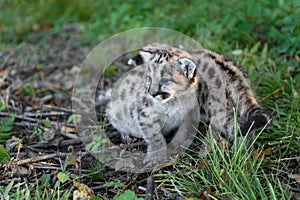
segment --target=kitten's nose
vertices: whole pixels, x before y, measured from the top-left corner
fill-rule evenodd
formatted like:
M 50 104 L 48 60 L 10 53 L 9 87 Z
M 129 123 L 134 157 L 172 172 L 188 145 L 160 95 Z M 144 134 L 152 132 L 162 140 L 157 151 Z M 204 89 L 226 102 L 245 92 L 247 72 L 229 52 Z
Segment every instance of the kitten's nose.
M 150 95 L 154 97 L 157 96 L 158 92 L 158 88 L 154 87 L 156 88 L 150 88 L 150 92 L 149 90 Z

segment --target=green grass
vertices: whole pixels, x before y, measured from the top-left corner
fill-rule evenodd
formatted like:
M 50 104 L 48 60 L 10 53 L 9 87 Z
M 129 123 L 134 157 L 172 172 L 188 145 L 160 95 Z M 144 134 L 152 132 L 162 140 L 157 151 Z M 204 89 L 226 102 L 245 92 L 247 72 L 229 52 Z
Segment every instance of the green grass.
M 11 181 L 6 187 L 2 186 L 0 186 L 0 192 L 1 198 L 18 200 L 23 199 L 42 200 L 46 199 L 49 200 L 53 200 L 57 199 L 66 200 L 70 198 L 70 194 L 72 190 L 66 190 L 61 187 L 61 184 L 58 180 L 53 187 L 50 187 L 50 175 L 49 178 L 48 178 L 45 183 L 42 177 L 42 183 L 39 183 L 39 182 L 37 178 L 35 182 L 22 184 L 17 182 L 18 181 Z
M 175 192 L 187 197 L 201 197 L 205 192 L 212 199 L 245 199 L 249 200 L 264 199 L 292 199 L 291 193 L 288 193 L 286 183 L 282 182 L 283 177 L 277 173 L 268 174 L 263 167 L 265 160 L 265 153 L 262 147 L 258 149 L 254 148 L 254 144 L 262 132 L 257 135 L 250 145 L 248 142 L 250 135 L 246 135 L 245 138 L 239 140 L 236 136 L 238 131 L 236 129 L 235 134 L 235 141 L 231 148 L 225 146 L 221 146 L 219 142 L 214 137 L 211 131 L 208 137 L 203 144 L 210 150 L 205 157 L 195 156 L 202 154 L 198 151 L 188 150 L 183 159 L 175 161 L 174 170 L 172 173 L 154 175 L 160 178 L 157 182 Z
M 174 190 L 174 185 L 182 192 L 191 193 L 195 196 L 202 191 L 209 191 L 215 199 L 221 196 L 230 197 L 234 199 L 255 199 L 258 195 L 262 199 L 289 199 L 286 185 L 297 182 L 287 176 L 298 172 L 289 165 L 300 157 L 300 63 L 300 4 L 298 0 L 258 1 L 240 1 L 236 0 L 224 1 L 219 0 L 215 1 L 184 1 L 176 0 L 171 3 L 157 0 L 144 2 L 131 0 L 126 2 L 119 0 L 84 1 L 76 0 L 71 2 L 55 0 L 25 1 L 15 1 L 0 1 L 0 51 L 4 51 L 14 48 L 26 48 L 26 42 L 40 36 L 45 36 L 51 33 L 60 33 L 65 24 L 78 23 L 81 37 L 78 42 L 92 48 L 100 41 L 114 34 L 133 28 L 153 26 L 170 28 L 191 36 L 206 48 L 223 53 L 237 62 L 247 71 L 262 105 L 273 114 L 273 124 L 261 133 L 253 146 L 254 151 L 265 153 L 263 160 L 250 152 L 243 154 L 237 149 L 227 151 L 221 148 L 215 143 L 210 144 L 213 150 L 205 160 L 206 165 L 204 169 L 198 169 L 196 165 L 199 161 L 197 157 L 188 156 L 175 165 L 175 174 L 168 176 L 165 180 L 165 185 L 169 180 Z M 25 190 L 18 189 L 20 196 L 27 194 L 29 186 L 25 186 Z M 2 194 L 6 191 L 10 191 L 9 185 L 0 189 Z M 231 53 L 236 50 L 241 50 L 238 55 Z M 270 148 L 272 153 L 266 153 Z
M 96 1 L 91 0 L 85 1 L 76 0 L 71 2 L 55 0 L 49 1 L 42 0 L 29 2 L 21 1 L 9 1 L 1 4 L 0 25 L 1 32 L 3 32 L 2 37 L 5 41 L 20 41 L 34 30 L 46 30 L 57 31 L 66 24 L 71 23 L 78 23 L 86 41 L 94 43 L 119 32 L 134 28 L 152 26 L 171 28 L 194 37 L 207 48 L 224 51 L 237 47 L 249 47 L 258 41 L 272 45 L 278 52 L 291 54 L 299 53 L 299 45 L 300 40 L 298 36 L 299 28 L 300 6 L 298 0 L 290 1 L 284 1 L 284 0 L 268 2 L 262 0 L 254 2 L 250 1 L 245 1 L 241 2 L 236 0 L 226 1 L 192 1 L 189 2 L 177 0 L 172 3 L 156 0 L 149 2 L 137 2 L 134 0 L 123 2 L 119 0 L 105 1 L 106 0 Z

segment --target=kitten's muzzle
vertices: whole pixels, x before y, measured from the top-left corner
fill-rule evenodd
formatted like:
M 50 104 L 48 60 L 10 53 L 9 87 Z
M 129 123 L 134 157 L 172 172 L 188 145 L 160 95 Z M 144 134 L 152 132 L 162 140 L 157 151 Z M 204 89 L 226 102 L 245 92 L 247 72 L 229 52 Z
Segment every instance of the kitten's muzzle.
M 160 91 L 158 89 L 154 89 L 152 93 L 149 94 L 154 97 L 161 96 L 162 99 L 164 100 L 170 97 L 170 94 L 166 92 Z
M 167 92 L 162 91 L 162 85 L 160 84 L 156 84 L 152 83 L 148 89 L 148 93 L 153 97 L 156 98 L 154 97 L 160 96 L 162 100 L 164 100 L 170 97 L 171 95 Z

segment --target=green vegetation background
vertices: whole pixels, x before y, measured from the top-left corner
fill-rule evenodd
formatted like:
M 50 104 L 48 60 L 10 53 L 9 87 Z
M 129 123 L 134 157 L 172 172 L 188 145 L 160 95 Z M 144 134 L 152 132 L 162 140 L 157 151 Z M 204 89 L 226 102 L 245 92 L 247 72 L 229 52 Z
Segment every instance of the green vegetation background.
M 288 161 L 299 157 L 300 147 L 300 102 L 299 98 L 300 74 L 300 0 L 276 0 L 272 1 L 260 0 L 246 0 L 242 1 L 236 0 L 223 1 L 193 0 L 185 1 L 179 0 L 169 1 L 155 0 L 151 1 L 93 0 L 44 0 L 34 1 L 10 0 L 0 1 L 0 51 L 6 51 L 38 36 L 53 33 L 62 34 L 62 29 L 71 24 L 78 27 L 82 37 L 78 40 L 78 44 L 91 48 L 96 45 L 102 40 L 122 31 L 134 28 L 147 27 L 166 27 L 184 33 L 197 40 L 203 47 L 225 54 L 241 64 L 248 73 L 258 95 L 259 102 L 274 115 L 273 125 L 260 135 L 257 144 L 268 146 L 276 149 L 272 155 L 268 155 L 265 159 L 270 168 L 275 167 L 278 171 L 293 172 L 293 169 L 286 168 Z
M 299 53 L 299 49 L 300 39 L 299 35 L 300 29 L 300 0 L 295 0 L 283 1 L 285 0 L 269 1 L 262 0 L 254 1 L 248 0 L 244 1 L 234 0 L 226 1 L 218 0 L 214 1 L 198 0 L 183 1 L 177 0 L 168 2 L 156 0 L 150 1 L 139 1 L 131 0 L 127 1 L 115 0 L 88 0 L 84 1 L 78 0 L 48 0 L 30 1 L 17 0 L 13 1 L 5 1 L 1 3 L 0 24 L 1 38 L 4 43 L 18 42 L 29 36 L 31 32 L 38 30 L 45 30 L 58 31 L 65 25 L 71 23 L 76 23 L 80 24 L 80 30 L 83 35 L 83 40 L 89 43 L 95 43 L 103 39 L 119 32 L 134 28 L 151 26 L 158 27 L 165 27 L 179 31 L 195 38 L 207 48 L 211 48 L 225 51 L 229 49 L 248 47 L 259 41 L 267 44 L 281 54 L 295 54 Z

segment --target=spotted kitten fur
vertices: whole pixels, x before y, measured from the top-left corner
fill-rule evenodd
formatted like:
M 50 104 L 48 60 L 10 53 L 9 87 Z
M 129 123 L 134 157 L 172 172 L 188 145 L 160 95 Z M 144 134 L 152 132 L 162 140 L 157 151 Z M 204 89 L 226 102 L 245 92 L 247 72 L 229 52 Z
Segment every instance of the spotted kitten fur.
M 164 137 L 172 132 L 192 132 L 188 129 L 195 127 L 199 120 L 198 115 L 199 110 L 196 93 L 197 93 L 198 81 L 195 63 L 188 54 L 183 51 L 180 55 L 171 54 L 168 50 L 162 49 L 152 53 L 145 63 L 134 68 L 125 74 L 120 81 L 112 90 L 110 98 L 106 108 L 106 113 L 110 123 L 125 137 L 129 135 L 142 138 L 147 142 L 147 154 L 143 162 L 148 166 L 152 166 L 166 160 L 167 156 L 166 151 L 166 141 Z
M 138 55 L 132 58 L 127 63 L 134 66 L 149 62 L 152 55 L 159 51 L 167 51 L 166 60 L 170 60 L 174 57 L 176 58 L 188 55 L 195 61 L 197 66 L 198 86 L 196 93 L 198 100 L 198 104 L 200 108 L 200 121 L 211 124 L 214 130 L 216 130 L 224 134 L 232 141 L 234 138 L 234 109 L 237 109 L 236 114 L 239 128 L 242 135 L 246 134 L 262 128 L 269 122 L 270 118 L 266 112 L 261 108 L 256 99 L 249 80 L 242 70 L 232 62 L 228 60 L 223 56 L 205 49 L 196 51 L 190 51 L 186 52 L 178 48 L 163 44 L 154 43 L 146 46 L 140 50 Z

